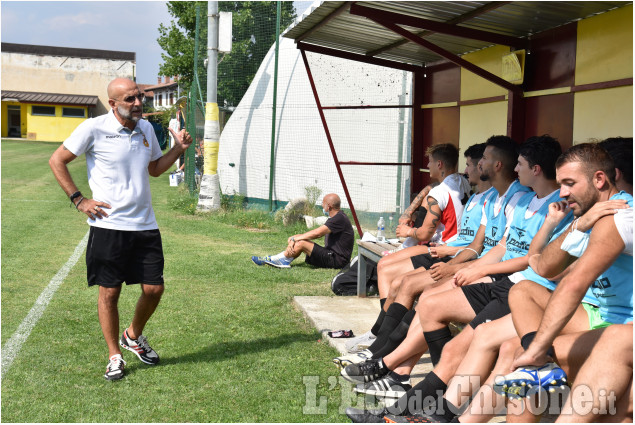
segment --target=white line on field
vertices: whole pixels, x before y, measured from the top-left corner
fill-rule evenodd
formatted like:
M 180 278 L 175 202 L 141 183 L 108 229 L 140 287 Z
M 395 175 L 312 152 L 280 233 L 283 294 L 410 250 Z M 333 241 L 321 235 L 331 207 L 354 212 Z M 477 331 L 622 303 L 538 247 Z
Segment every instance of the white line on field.
M 73 253 L 67 262 L 57 273 L 42 292 L 25 318 L 11 337 L 5 344 L 2 350 L 1 370 L 1 374 L 0 378 L 3 378 L 10 367 L 13 361 L 17 356 L 23 344 L 27 339 L 57 290 L 79 259 L 87 245 L 88 237 L 88 231 L 75 249 Z

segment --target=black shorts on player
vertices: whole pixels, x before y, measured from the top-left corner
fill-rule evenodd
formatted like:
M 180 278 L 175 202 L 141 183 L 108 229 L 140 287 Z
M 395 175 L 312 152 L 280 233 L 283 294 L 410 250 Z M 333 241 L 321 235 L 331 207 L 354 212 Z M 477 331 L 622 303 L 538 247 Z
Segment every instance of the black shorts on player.
M 449 262 L 452 258 L 451 256 L 441 257 L 443 258 L 433 257 L 429 254 L 421 254 L 410 257 L 414 270 L 422 267 L 428 270 L 434 264 L 442 262 Z
M 89 286 L 96 285 L 107 287 L 118 287 L 124 282 L 129 285 L 142 283 L 152 285 L 160 285 L 164 283 L 163 276 L 164 260 L 160 233 L 158 229 L 143 231 L 124 231 L 100 228 L 91 225 L 86 254 L 87 273 Z
M 514 284 L 506 275 L 489 275 L 494 281 L 491 283 L 478 283 L 461 287 L 466 298 L 470 304 L 473 310 L 477 313 L 476 317 L 468 324 L 474 329 L 479 325 L 489 320 L 496 320 L 510 313 L 511 312 L 508 303 L 508 297 L 509 291 Z
M 348 262 L 347 260 L 337 255 L 335 252 L 325 248 L 317 244 L 314 244 L 311 254 L 306 256 L 305 262 L 310 265 L 320 268 L 335 268 L 333 269 L 343 268 Z

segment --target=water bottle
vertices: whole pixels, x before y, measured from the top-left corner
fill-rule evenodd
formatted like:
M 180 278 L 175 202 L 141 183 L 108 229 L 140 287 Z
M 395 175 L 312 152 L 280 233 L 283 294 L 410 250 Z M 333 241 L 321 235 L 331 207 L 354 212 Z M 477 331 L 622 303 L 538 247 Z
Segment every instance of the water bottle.
M 377 241 L 382 242 L 386 241 L 385 240 L 385 222 L 383 217 L 380 217 L 380 218 L 377 224 L 377 233 L 376 237 Z

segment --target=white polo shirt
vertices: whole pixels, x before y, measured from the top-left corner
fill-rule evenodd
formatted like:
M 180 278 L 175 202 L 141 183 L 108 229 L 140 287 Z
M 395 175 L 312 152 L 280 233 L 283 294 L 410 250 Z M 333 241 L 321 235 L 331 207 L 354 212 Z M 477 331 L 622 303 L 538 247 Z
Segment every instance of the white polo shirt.
M 118 122 L 112 110 L 108 113 L 82 122 L 64 142 L 64 146 L 76 156 L 86 154 L 88 180 L 93 199 L 107 203 L 112 207 L 105 210 L 109 217 L 87 221 L 89 225 L 102 228 L 129 231 L 152 230 L 158 228 L 152 206 L 148 168 L 150 162 L 159 159 L 162 155 L 155 133 L 150 123 L 141 119 L 132 132 Z

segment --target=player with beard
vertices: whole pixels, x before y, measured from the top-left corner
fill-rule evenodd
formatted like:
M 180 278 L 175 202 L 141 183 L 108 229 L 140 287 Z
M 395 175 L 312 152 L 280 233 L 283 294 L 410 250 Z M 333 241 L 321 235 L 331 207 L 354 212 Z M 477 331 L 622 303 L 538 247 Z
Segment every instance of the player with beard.
M 90 228 L 86 257 L 88 286 L 99 286 L 98 301 L 98 315 L 102 331 L 109 350 L 109 360 L 104 378 L 108 380 L 121 379 L 124 375 L 124 362 L 120 347 L 133 352 L 143 363 L 154 365 L 159 362 L 159 356 L 150 346 L 142 332 L 159 303 L 164 290 L 163 270 L 164 259 L 160 234 L 152 206 L 149 176 L 157 177 L 169 169 L 192 142 L 191 136 L 184 130 L 177 133 L 170 129 L 175 140 L 175 146 L 163 156 L 152 126 L 142 119 L 144 94 L 133 80 L 118 77 L 109 83 L 107 90 L 111 112 L 82 122 L 53 154 L 49 162 L 54 175 L 76 209 L 87 216 Z M 130 325 L 120 335 L 118 301 L 123 282 L 141 285 L 141 293 Z M 72 179 L 67 165 L 82 153 L 86 156 L 88 181 L 93 197 L 84 197 Z

